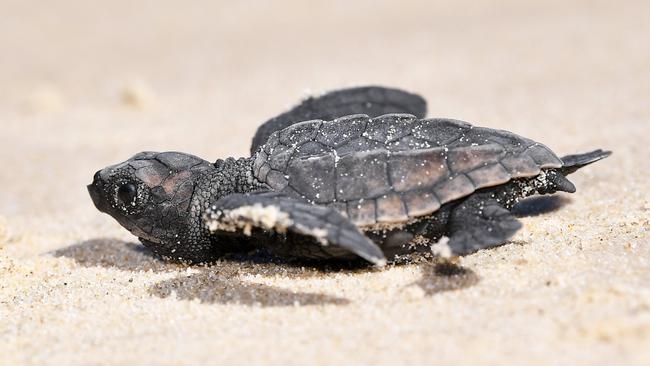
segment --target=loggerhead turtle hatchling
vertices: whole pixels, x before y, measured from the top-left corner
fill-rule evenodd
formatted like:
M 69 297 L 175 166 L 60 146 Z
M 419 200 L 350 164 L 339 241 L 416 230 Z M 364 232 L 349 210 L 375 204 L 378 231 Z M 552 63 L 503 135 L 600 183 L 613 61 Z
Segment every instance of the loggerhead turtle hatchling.
M 360 257 L 378 266 L 407 253 L 431 251 L 432 244 L 447 236 L 443 249 L 456 256 L 503 244 L 522 226 L 509 210 L 523 197 L 560 191 L 574 193 L 575 187 L 565 176 L 584 166 L 608 156 L 610 152 L 600 150 L 559 158 L 546 146 L 510 132 L 473 126 L 458 120 L 425 117 L 426 103 L 421 97 L 400 90 L 378 87 L 360 87 L 331 92 L 316 98 L 309 98 L 293 109 L 264 123 L 254 137 L 250 158 L 230 158 L 212 163 L 188 154 L 176 152 L 141 152 L 126 161 L 98 171 L 88 189 L 96 207 L 114 218 L 155 252 L 167 258 L 195 263 L 210 262 L 225 254 L 263 249 L 275 255 L 298 258 L 348 260 Z

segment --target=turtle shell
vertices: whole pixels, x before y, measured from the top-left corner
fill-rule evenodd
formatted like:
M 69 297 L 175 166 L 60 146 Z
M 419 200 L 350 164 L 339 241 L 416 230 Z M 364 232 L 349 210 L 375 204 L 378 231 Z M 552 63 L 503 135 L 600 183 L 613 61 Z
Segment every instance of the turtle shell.
M 272 134 L 254 156 L 253 174 L 276 191 L 317 204 L 335 207 L 361 227 L 378 223 L 397 223 L 433 213 L 446 203 L 466 196 L 478 189 L 503 184 L 514 178 L 531 177 L 539 174 L 541 169 L 562 167 L 562 161 L 546 146 L 506 131 L 476 127 L 462 121 L 447 119 L 422 119 L 406 114 L 389 114 L 370 119 L 367 115 L 351 115 L 331 121 L 316 120 L 297 123 Z

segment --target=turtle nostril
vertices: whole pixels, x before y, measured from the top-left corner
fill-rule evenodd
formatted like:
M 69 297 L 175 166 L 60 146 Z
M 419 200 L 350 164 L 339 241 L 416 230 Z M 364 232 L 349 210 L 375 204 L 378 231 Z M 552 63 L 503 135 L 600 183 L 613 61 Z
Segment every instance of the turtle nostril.
M 87 186 L 87 189 L 95 206 L 101 211 L 103 211 L 102 206 L 102 201 L 100 191 L 101 184 L 101 180 L 100 171 L 97 171 L 94 175 L 92 183 Z
M 100 173 L 102 171 L 97 171 L 94 175 L 92 184 L 95 184 L 99 182 L 101 178 Z

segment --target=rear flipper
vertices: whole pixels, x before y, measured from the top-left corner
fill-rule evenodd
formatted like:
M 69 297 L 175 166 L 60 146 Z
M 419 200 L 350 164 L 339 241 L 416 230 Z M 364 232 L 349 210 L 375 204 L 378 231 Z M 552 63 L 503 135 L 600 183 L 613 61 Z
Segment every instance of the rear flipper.
M 407 113 L 422 118 L 426 115 L 426 101 L 420 96 L 397 89 L 372 86 L 335 90 L 320 96 L 310 97 L 288 111 L 267 121 L 259 127 L 253 139 L 251 150 L 251 154 L 255 153 L 260 146 L 264 144 L 272 133 L 299 122 L 316 119 L 331 120 L 348 115 L 359 114 L 368 114 L 371 118 L 390 113 Z
M 606 151 L 599 149 L 587 153 L 581 154 L 568 155 L 561 158 L 563 165 L 561 170 L 565 176 L 574 172 L 578 169 L 582 167 L 605 158 L 611 155 L 611 151 Z
M 521 228 L 522 224 L 493 198 L 488 195 L 480 194 L 473 194 L 452 210 L 448 225 L 450 237 L 448 244 L 451 250 L 452 254 L 459 255 L 469 254 L 478 250 L 501 245 L 511 237 Z
M 253 229 L 259 229 L 270 234 L 274 233 L 287 234 L 286 238 L 292 238 L 289 249 L 291 254 L 308 258 L 325 255 L 335 258 L 354 254 L 378 266 L 384 265 L 386 260 L 380 248 L 361 232 L 355 225 L 336 210 L 325 206 L 314 205 L 288 197 L 276 192 L 262 192 L 246 194 L 231 194 L 220 199 L 211 206 L 204 216 L 204 222 L 212 234 L 217 237 L 217 243 L 220 235 L 237 234 L 251 235 Z M 271 251 L 283 244 L 272 240 L 267 242 Z
M 566 176 L 585 166 L 605 158 L 611 155 L 611 151 L 604 151 L 600 149 L 582 154 L 567 155 L 561 158 L 563 165 L 560 169 L 550 169 L 539 175 L 537 179 L 532 181 L 536 189 L 536 193 L 541 194 L 547 194 L 559 191 L 574 193 L 576 190 L 575 186 L 566 178 Z M 544 179 L 539 179 L 541 176 Z

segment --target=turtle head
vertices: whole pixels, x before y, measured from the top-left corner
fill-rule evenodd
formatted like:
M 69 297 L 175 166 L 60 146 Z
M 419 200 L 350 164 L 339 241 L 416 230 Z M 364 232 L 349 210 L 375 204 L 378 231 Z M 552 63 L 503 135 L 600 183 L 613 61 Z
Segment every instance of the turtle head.
M 201 181 L 215 170 L 214 165 L 193 155 L 175 152 L 142 152 L 121 163 L 107 167 L 95 173 L 93 181 L 87 188 L 97 209 L 110 215 L 145 244 L 158 254 L 180 260 L 201 261 L 206 255 L 202 252 L 209 249 L 208 239 L 201 224 L 200 215 L 200 203 L 201 197 L 199 186 Z

